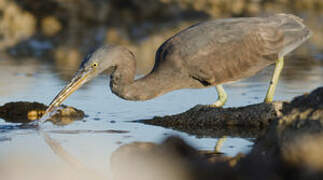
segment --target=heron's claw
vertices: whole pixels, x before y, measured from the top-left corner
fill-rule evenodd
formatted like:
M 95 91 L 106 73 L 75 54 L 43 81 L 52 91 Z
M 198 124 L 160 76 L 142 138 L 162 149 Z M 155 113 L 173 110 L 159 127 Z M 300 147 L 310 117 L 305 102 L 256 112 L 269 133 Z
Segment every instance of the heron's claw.
M 223 101 L 219 99 L 214 103 L 209 105 L 209 107 L 216 108 L 221 108 L 223 105 L 224 107 L 224 105 L 226 101 Z

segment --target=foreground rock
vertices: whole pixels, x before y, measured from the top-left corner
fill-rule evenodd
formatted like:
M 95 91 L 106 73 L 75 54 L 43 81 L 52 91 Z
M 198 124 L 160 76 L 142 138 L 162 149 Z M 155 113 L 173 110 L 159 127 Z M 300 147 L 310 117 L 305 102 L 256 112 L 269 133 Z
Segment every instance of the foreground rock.
M 7 103 L 2 106 L 0 106 L 0 118 L 1 118 L 8 122 L 17 123 L 28 123 L 37 119 L 41 118 L 47 108 L 47 106 L 41 103 L 35 102 L 26 102 L 20 101 L 18 102 L 13 102 Z M 48 120 L 50 121 L 57 125 L 65 125 L 70 123 L 74 121 L 75 120 L 79 120 L 83 119 L 85 115 L 83 111 L 81 110 L 75 109 L 75 108 L 62 105 L 60 110 L 52 117 Z
M 265 158 L 276 156 L 281 156 L 287 163 L 292 165 L 298 169 L 302 169 L 301 174 L 310 175 L 323 172 L 323 130 L 323 89 L 322 87 L 315 90 L 311 93 L 296 98 L 283 108 L 283 112 L 284 116 L 274 121 L 266 134 L 258 140 L 253 151 L 258 154 L 262 154 Z
M 264 103 L 249 105 L 244 107 L 230 108 L 214 108 L 206 106 L 198 105 L 187 111 L 179 114 L 161 117 L 155 117 L 152 119 L 136 121 L 137 122 L 171 128 L 200 136 L 205 136 L 220 137 L 226 135 L 230 136 L 251 137 L 258 137 L 263 134 L 275 119 L 282 118 L 279 122 L 284 125 L 289 123 L 291 118 L 299 118 L 300 124 L 297 126 L 304 125 L 303 120 L 311 116 L 311 118 L 316 119 L 321 118 L 322 111 L 316 109 L 321 102 L 316 99 L 320 99 L 322 88 L 319 88 L 310 94 L 306 94 L 296 98 L 290 102 L 275 102 L 268 104 Z
M 161 177 L 160 179 L 192 180 L 203 179 L 284 179 L 323 179 L 323 87 L 315 90 L 311 93 L 296 98 L 289 103 L 283 103 L 281 111 L 281 116 L 273 119 L 264 135 L 258 138 L 252 151 L 245 156 L 241 155 L 234 157 L 223 158 L 223 156 L 207 156 L 188 145 L 182 139 L 171 137 L 159 145 L 148 143 L 134 143 L 120 147 L 113 155 L 111 159 L 112 168 L 115 179 L 150 179 L 153 177 Z M 248 127 L 239 127 L 244 128 L 248 129 Z

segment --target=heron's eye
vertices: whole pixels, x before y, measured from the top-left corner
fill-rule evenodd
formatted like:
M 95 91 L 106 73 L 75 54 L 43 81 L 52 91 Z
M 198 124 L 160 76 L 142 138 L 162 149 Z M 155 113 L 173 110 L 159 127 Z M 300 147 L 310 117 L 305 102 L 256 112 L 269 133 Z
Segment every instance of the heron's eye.
M 99 65 L 97 63 L 93 63 L 92 66 L 93 67 L 97 67 Z

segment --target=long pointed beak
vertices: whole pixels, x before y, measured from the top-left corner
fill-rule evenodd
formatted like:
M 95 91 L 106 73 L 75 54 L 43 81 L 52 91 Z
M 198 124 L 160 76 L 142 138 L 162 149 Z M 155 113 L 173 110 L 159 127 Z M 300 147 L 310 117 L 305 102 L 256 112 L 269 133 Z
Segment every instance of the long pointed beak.
M 45 115 L 51 112 L 57 108 L 63 101 L 75 91 L 80 88 L 83 84 L 90 80 L 93 75 L 93 70 L 80 70 L 75 74 L 73 78 L 58 94 L 53 100 L 50 104 L 46 111 L 44 115 Z

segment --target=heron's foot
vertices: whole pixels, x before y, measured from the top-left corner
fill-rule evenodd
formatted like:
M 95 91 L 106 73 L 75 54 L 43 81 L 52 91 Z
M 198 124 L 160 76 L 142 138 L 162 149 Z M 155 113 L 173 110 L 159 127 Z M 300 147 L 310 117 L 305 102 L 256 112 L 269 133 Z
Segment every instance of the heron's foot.
M 224 101 L 220 99 L 219 99 L 214 103 L 209 105 L 209 107 L 216 108 L 218 108 L 223 107 L 226 101 L 227 100 Z
M 265 97 L 264 102 L 270 104 L 268 103 L 272 103 L 273 99 L 274 98 L 266 98 Z

